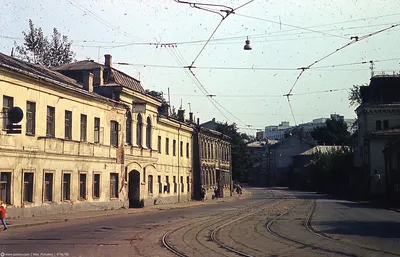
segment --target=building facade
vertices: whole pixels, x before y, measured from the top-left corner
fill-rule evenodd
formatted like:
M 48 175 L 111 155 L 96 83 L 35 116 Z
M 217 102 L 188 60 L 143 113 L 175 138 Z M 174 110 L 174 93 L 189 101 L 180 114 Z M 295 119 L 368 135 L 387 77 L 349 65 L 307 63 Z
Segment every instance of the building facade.
M 123 147 L 123 135 L 120 131 L 120 125 L 124 123 L 125 105 L 96 94 L 90 89 L 60 74 L 39 66 L 23 63 L 0 53 L 0 95 L 3 107 L 2 130 L 0 134 L 0 152 L 2 161 L 0 162 L 1 184 L 0 197 L 11 207 L 8 211 L 9 216 L 19 216 L 37 214 L 41 212 L 75 210 L 83 207 L 104 208 L 116 208 L 126 205 L 126 182 L 124 178 L 124 167 L 121 155 Z M 6 134 L 5 129 L 8 123 L 7 110 L 14 106 L 20 107 L 25 114 L 21 124 L 21 134 Z
M 272 140 L 279 140 L 284 139 L 286 133 L 292 128 L 287 121 L 283 121 L 282 123 L 277 126 L 266 126 L 265 129 L 265 135 L 264 133 L 265 139 Z
M 194 126 L 185 122 L 184 117 L 179 121 L 162 115 L 157 111 L 162 101 L 146 94 L 139 81 L 113 68 L 111 56 L 106 57 L 105 65 L 89 61 L 78 62 L 59 67 L 55 71 L 36 65 L 28 64 L 0 53 L 0 96 L 2 100 L 3 112 L 0 136 L 0 153 L 2 157 L 0 164 L 0 198 L 9 205 L 8 216 L 21 216 L 38 215 L 42 212 L 60 212 L 83 209 L 100 209 L 141 206 L 191 200 L 192 196 L 193 142 Z M 21 134 L 7 134 L 5 129 L 9 123 L 6 113 L 14 106 L 20 107 L 24 113 Z M 216 169 L 227 170 L 226 165 L 223 161 Z
M 356 110 L 358 118 L 358 146 L 355 150 L 355 165 L 364 171 L 367 183 L 366 187 L 369 194 L 375 196 L 384 195 L 386 192 L 385 156 L 383 151 L 386 144 L 395 137 L 400 135 L 400 131 L 398 129 L 400 125 L 400 98 L 399 93 L 400 77 L 397 75 L 372 76 L 369 86 L 360 86 L 360 90 L 362 101 L 361 105 Z
M 194 176 L 193 187 L 194 193 L 193 195 L 195 199 L 200 199 L 201 188 L 204 187 L 207 191 L 207 197 L 210 198 L 214 193 L 214 188 L 219 188 L 220 196 L 222 197 L 231 195 L 232 185 L 231 149 L 230 138 L 219 132 L 199 126 L 197 126 L 194 138 L 194 162 L 193 166 L 194 170 Z
M 248 182 L 250 185 L 261 186 L 267 186 L 268 162 L 268 141 L 256 141 L 247 144 L 246 149 L 248 155 L 251 159 L 253 165 L 249 171 L 249 177 Z
M 160 114 L 157 109 L 161 106 L 161 101 L 146 94 L 139 81 L 112 67 L 112 55 L 105 55 L 105 63 L 101 64 L 90 61 L 82 61 L 55 68 L 59 72 L 80 82 L 87 72 L 94 73 L 94 92 L 129 106 L 126 110 L 124 128 L 125 135 L 124 139 L 124 163 L 129 183 L 128 198 L 131 207 L 191 200 L 191 188 L 190 183 L 192 179 L 191 172 L 192 157 L 191 153 L 193 128 L 184 122 L 184 117 L 179 121 Z

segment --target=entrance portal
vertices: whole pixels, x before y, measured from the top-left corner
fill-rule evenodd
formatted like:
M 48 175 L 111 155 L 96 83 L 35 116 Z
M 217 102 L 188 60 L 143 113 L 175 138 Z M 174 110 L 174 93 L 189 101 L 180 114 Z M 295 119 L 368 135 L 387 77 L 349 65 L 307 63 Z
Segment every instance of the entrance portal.
M 129 189 L 128 193 L 129 201 L 129 207 L 132 208 L 137 207 L 135 208 L 142 207 L 142 205 L 140 199 L 140 175 L 139 171 L 135 170 L 133 170 L 129 172 Z

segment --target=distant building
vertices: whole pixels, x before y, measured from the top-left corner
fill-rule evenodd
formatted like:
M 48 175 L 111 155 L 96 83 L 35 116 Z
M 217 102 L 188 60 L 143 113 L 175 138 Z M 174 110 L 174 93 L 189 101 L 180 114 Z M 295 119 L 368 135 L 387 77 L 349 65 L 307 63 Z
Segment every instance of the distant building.
M 275 142 L 268 145 L 268 176 L 267 180 L 269 186 L 285 186 L 289 185 L 289 174 L 293 168 L 293 164 L 292 157 L 300 154 L 314 147 L 313 143 L 306 140 L 297 136 L 292 135 L 278 142 Z
M 265 186 L 267 185 L 267 174 L 268 170 L 267 161 L 268 161 L 267 150 L 268 143 L 265 141 L 256 141 L 247 144 L 246 150 L 252 161 L 253 165 L 249 171 L 249 177 L 248 182 L 250 185 Z
M 387 157 L 392 156 L 393 150 L 397 146 L 390 146 L 390 142 L 394 140 L 400 136 L 400 121 L 399 117 L 400 113 L 400 75 L 385 75 L 383 76 L 375 76 L 371 78 L 369 86 L 364 86 L 360 87 L 362 103 L 356 110 L 358 118 L 358 146 L 355 150 L 355 165 L 364 171 L 368 175 L 365 182 L 367 190 L 371 195 L 383 195 L 387 193 L 395 195 L 399 200 L 400 194 L 400 176 L 391 172 L 397 169 L 385 161 L 384 150 L 386 145 L 386 153 Z
M 283 139 L 286 132 L 289 131 L 290 128 L 292 128 L 287 121 L 283 121 L 282 123 L 277 126 L 266 126 L 265 129 L 265 139 L 274 140 L 279 140 Z
M 256 134 L 256 139 L 257 141 L 261 141 L 261 140 L 265 139 L 265 131 L 257 131 Z

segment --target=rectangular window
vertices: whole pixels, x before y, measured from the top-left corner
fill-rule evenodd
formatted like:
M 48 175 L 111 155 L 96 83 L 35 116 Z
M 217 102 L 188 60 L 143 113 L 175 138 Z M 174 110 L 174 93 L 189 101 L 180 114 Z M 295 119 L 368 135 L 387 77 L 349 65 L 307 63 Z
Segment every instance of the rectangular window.
M 33 102 L 31 102 L 27 101 L 26 108 L 26 134 L 29 135 L 35 135 L 35 128 L 36 110 L 36 104 Z
M 173 156 L 176 156 L 176 140 L 173 140 Z
M 162 192 L 162 187 L 161 176 L 158 176 L 158 182 L 159 190 L 159 194 L 163 193 Z
M 3 108 L 2 110 L 4 114 L 6 114 L 10 108 L 11 109 L 13 106 L 13 97 L 5 96 L 4 94 L 3 99 Z M 11 125 L 11 123 L 8 119 L 7 115 L 3 115 L 3 129 L 7 129 L 7 125 Z
M 166 189 L 167 193 L 170 193 L 170 187 L 169 176 L 166 176 L 166 177 L 167 191 Z
M 146 169 L 144 166 L 143 171 L 143 177 L 142 175 L 143 179 L 144 184 L 146 181 Z
M 116 121 L 111 121 L 110 128 L 110 145 L 116 147 L 118 147 L 118 122 Z
M 80 127 L 80 141 L 87 141 L 87 115 L 83 114 L 81 114 Z
M 79 174 L 79 196 L 80 200 L 85 200 L 86 198 L 87 187 L 86 186 L 86 174 Z
M 180 177 L 181 190 L 182 194 L 184 191 L 184 183 L 183 176 Z
M 68 140 L 72 140 L 72 112 L 70 111 L 65 111 L 65 139 Z
M 174 193 L 177 193 L 177 185 L 176 176 L 173 176 L 174 191 Z
M 180 141 L 180 156 L 183 157 L 183 141 Z
M 150 175 L 148 177 L 148 192 L 149 194 L 153 194 L 153 177 L 154 176 Z
M 116 173 L 111 173 L 110 176 L 110 198 L 118 198 L 118 174 Z
M 166 138 L 165 149 L 166 155 L 169 155 L 169 138 Z
M 189 158 L 189 143 L 187 143 L 186 146 L 186 157 Z
M 0 179 L 0 200 L 8 204 L 11 204 L 11 172 L 1 172 Z
M 100 141 L 100 118 L 95 117 L 94 120 L 94 143 L 99 143 Z
M 62 184 L 63 190 L 63 201 L 66 201 L 71 200 L 71 193 L 70 195 L 71 187 L 71 174 L 67 173 L 64 173 L 63 176 L 63 186 Z
M 187 184 L 187 192 L 191 191 L 190 190 L 190 179 L 188 175 L 187 178 L 187 182 L 186 180 Z
M 214 148 L 212 143 L 211 146 L 211 159 L 214 159 Z
M 47 106 L 47 116 L 46 123 L 47 121 L 46 128 L 46 136 L 51 137 L 55 137 L 55 108 L 50 106 Z
M 32 173 L 24 173 L 24 202 L 33 202 L 33 190 L 34 174 Z
M 93 198 L 99 198 L 100 196 L 100 174 L 94 174 L 93 181 Z
M 45 173 L 44 180 L 44 201 L 52 201 L 53 191 L 53 174 L 51 173 Z
M 160 135 L 159 137 L 158 135 L 158 153 L 161 153 L 161 140 L 162 140 Z

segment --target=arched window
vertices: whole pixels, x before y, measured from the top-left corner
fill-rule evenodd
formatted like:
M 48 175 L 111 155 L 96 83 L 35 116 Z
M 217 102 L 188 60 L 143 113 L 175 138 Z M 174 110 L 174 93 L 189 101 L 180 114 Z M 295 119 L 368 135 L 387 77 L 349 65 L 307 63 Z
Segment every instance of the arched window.
M 382 129 L 381 125 L 381 121 L 379 120 L 377 120 L 376 123 L 376 130 L 381 130 Z
M 131 145 L 132 143 L 132 125 L 131 127 L 132 121 L 131 113 L 129 110 L 126 114 L 126 144 Z
M 388 120 L 384 120 L 383 124 L 383 128 L 385 129 L 389 129 L 389 121 Z
M 146 135 L 146 144 L 147 148 L 151 149 L 151 120 L 149 116 L 147 119 Z
M 142 120 L 142 116 L 139 114 L 138 113 L 137 120 L 136 137 L 136 143 L 138 146 L 142 146 L 142 127 L 143 123 Z

